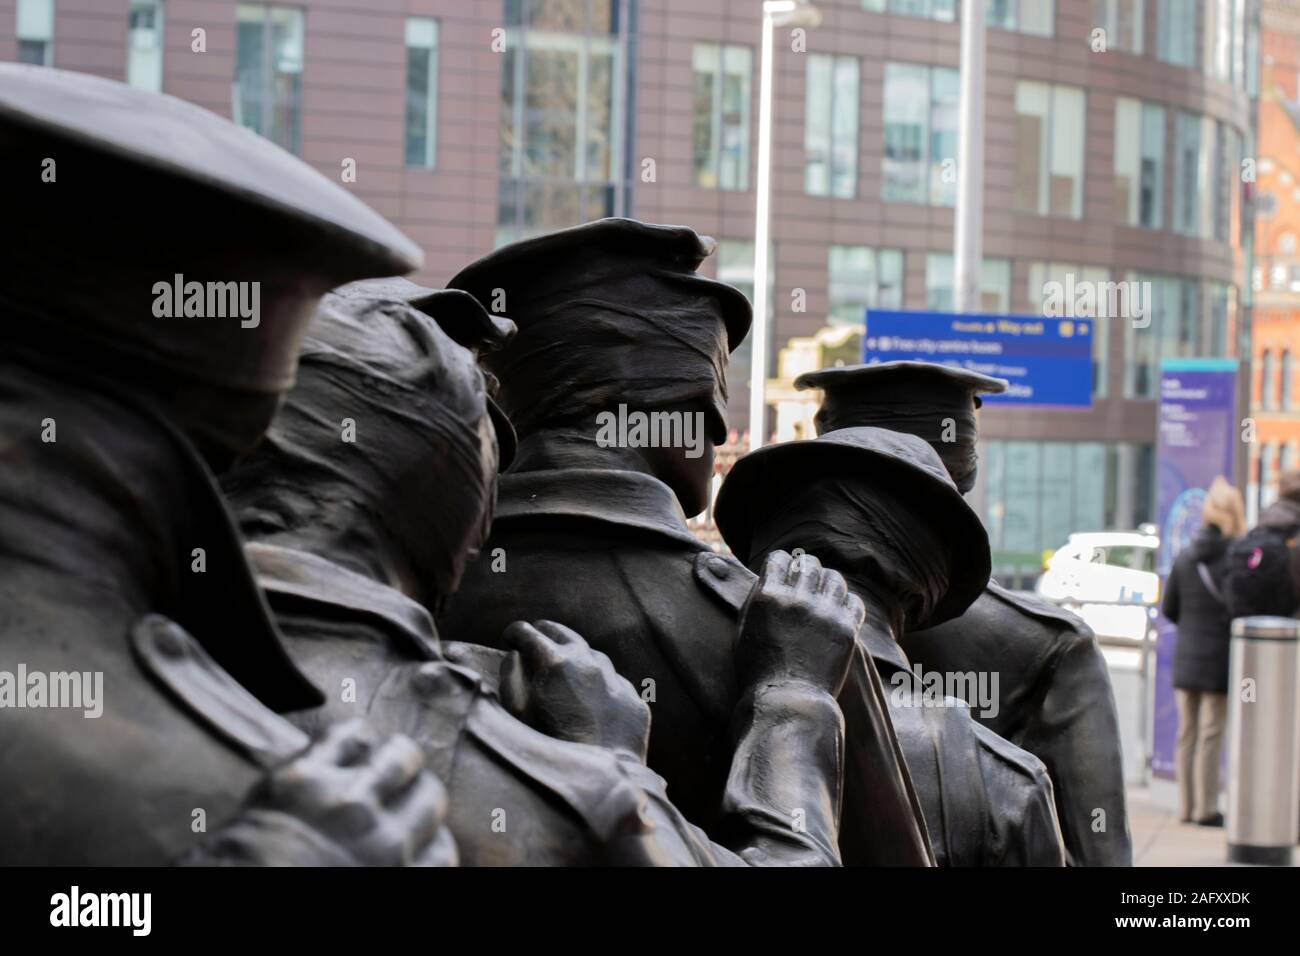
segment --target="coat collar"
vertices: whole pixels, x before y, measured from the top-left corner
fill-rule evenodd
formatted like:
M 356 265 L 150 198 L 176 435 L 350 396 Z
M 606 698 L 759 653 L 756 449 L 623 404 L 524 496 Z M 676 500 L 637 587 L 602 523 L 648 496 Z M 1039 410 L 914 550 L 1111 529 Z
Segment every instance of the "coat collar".
M 599 469 L 554 469 L 503 474 L 500 479 L 494 528 L 513 528 L 555 519 L 594 523 L 632 529 L 672 540 L 696 551 L 708 550 L 706 546 L 688 530 L 681 508 L 670 488 L 654 477 L 637 472 Z
M 352 571 L 328 559 L 302 550 L 257 542 L 245 545 L 245 551 L 272 606 L 279 613 L 289 604 L 320 608 L 331 616 L 364 618 L 398 640 L 420 660 L 441 660 L 439 640 L 431 615 L 424 607 L 394 588 Z

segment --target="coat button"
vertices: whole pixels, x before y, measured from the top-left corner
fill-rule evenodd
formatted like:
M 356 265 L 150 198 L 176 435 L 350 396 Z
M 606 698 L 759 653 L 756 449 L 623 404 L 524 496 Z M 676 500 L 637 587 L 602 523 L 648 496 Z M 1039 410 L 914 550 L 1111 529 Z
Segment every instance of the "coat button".
M 435 698 L 448 689 L 448 680 L 450 676 L 446 668 L 441 664 L 435 662 L 421 665 L 411 678 L 411 685 L 416 694 L 425 700 Z
M 163 655 L 176 660 L 185 656 L 185 642 L 181 635 L 177 633 L 179 625 L 169 622 L 157 626 L 154 631 L 154 643 L 157 650 Z

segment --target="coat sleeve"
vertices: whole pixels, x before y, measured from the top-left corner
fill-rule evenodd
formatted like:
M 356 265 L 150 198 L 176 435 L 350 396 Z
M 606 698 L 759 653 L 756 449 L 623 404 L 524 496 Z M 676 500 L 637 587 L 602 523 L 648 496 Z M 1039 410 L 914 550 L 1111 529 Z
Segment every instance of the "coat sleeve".
M 1117 710 L 1105 659 L 1091 634 L 1079 633 L 1054 662 L 1038 718 L 1019 744 L 1042 759 L 1054 783 L 1059 822 L 1070 866 L 1132 866 L 1132 847 L 1128 825 Z
M 1182 562 L 1175 562 L 1165 583 L 1165 591 L 1162 598 L 1161 612 L 1167 619 L 1176 625 L 1180 612 L 1180 593 L 1179 582 L 1182 575 Z
M 844 811 L 839 820 L 838 859 L 846 865 L 933 866 L 934 860 L 920 807 L 888 710 L 880 677 L 859 640 L 845 685 L 838 698 L 834 727 L 844 749 L 840 771 Z M 738 616 L 757 576 L 731 558 L 702 553 L 696 560 L 696 577 L 701 585 Z M 739 778 L 734 757 L 724 807 L 734 828 L 733 835 L 746 832 L 748 824 L 766 828 L 758 811 L 759 780 Z M 748 726 L 748 738 L 737 738 L 736 756 L 763 757 L 763 720 L 754 722 L 758 713 L 738 707 L 733 716 L 733 726 Z M 803 799 L 829 781 L 823 757 L 829 737 L 805 753 L 816 762 L 807 766 L 820 782 L 809 781 Z M 813 809 L 808 805 L 790 805 L 778 814 L 783 819 L 780 840 L 789 840 L 790 809 L 799 806 L 810 819 Z M 808 819 L 808 834 L 799 835 L 809 859 L 822 852 L 805 840 L 812 831 L 812 821 Z M 779 742 L 783 760 L 793 760 L 792 738 Z M 814 744 L 801 724 L 802 744 Z M 732 572 L 721 578 L 716 572 L 724 566 Z M 752 702 L 741 701 L 743 707 L 752 707 Z M 762 855 L 756 850 L 748 858 Z M 833 725 L 823 723 L 825 732 Z
M 838 840 L 844 771 L 844 721 L 834 698 L 821 689 L 796 680 L 749 688 L 736 707 L 736 747 L 723 801 L 724 833 L 735 833 L 724 841 L 749 865 L 840 865 Z

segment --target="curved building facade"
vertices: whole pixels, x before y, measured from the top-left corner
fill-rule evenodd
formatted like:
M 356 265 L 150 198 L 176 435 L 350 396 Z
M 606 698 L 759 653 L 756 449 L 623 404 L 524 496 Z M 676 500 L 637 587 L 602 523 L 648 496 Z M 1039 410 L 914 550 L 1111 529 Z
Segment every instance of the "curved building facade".
M 1002 577 L 1028 576 L 1071 531 L 1130 528 L 1154 518 L 1155 398 L 1161 358 L 1237 355 L 1242 305 L 1242 204 L 1249 180 L 1251 93 L 1258 40 L 1243 1 L 1010 0 L 988 3 L 982 311 L 1041 315 L 1047 282 L 1093 283 L 1138 282 L 1149 307 L 1149 324 L 1127 313 L 1095 321 L 1093 405 L 1087 410 L 988 407 L 982 412 L 983 466 L 972 500 L 987 521 Z M 800 54 L 778 30 L 773 180 L 772 381 L 772 430 L 781 438 L 808 432 L 808 404 L 788 383 L 805 368 L 856 360 L 864 309 L 950 310 L 960 61 L 960 4 L 938 0 L 819 0 L 824 19 Z M 716 16 L 668 2 L 665 10 L 639 12 L 639 130 L 654 124 L 635 149 L 659 156 L 659 183 L 634 187 L 636 215 L 662 221 L 686 221 L 722 240 L 719 275 L 745 284 L 753 229 L 753 193 L 699 176 L 702 137 L 687 138 L 687 118 L 700 116 L 715 50 L 743 66 L 757 27 L 750 4 L 728 2 Z M 744 356 L 733 380 L 733 422 L 745 423 Z
M 177 95 L 236 118 L 340 180 L 425 248 L 424 282 L 441 285 L 466 262 L 513 238 L 607 215 L 685 223 L 720 240 L 710 271 L 752 292 L 760 5 L 753 0 L 366 0 L 364 10 L 332 0 L 244 3 L 231 0 L 0 0 L 0 57 L 86 70 Z M 1097 320 L 1093 406 L 1086 410 L 986 408 L 982 420 L 984 467 L 972 500 L 990 527 L 1001 577 L 1032 569 L 1073 530 L 1129 528 L 1152 518 L 1158 365 L 1164 357 L 1235 355 L 1250 288 L 1242 288 L 1243 160 L 1250 160 L 1252 78 L 1258 58 L 1256 0 L 988 0 L 982 311 L 1040 312 L 1045 284 L 1137 282 L 1151 311 L 1142 328 L 1124 316 Z M 810 405 L 788 385 L 798 371 L 860 356 L 864 312 L 876 308 L 951 310 L 960 36 L 960 0 L 817 0 L 823 22 L 801 35 L 780 28 L 775 46 L 769 431 L 781 438 L 808 432 Z M 748 345 L 732 361 L 731 416 L 743 447 L 749 372 Z

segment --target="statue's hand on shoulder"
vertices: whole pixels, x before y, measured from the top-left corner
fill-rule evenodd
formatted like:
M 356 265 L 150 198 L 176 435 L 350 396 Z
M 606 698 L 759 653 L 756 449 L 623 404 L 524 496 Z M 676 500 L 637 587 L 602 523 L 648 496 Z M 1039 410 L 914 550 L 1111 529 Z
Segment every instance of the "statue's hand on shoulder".
M 840 573 L 823 567 L 818 559 L 805 553 L 795 556 L 780 550 L 770 553 L 741 613 L 739 641 L 737 647 L 737 672 L 743 684 L 753 685 L 795 680 L 804 681 L 837 696 L 847 676 L 857 633 L 866 615 L 862 601 L 849 590 Z
M 646 760 L 651 712 L 630 683 L 616 672 L 608 656 L 591 648 L 578 633 L 553 621 L 515 622 L 505 630 L 504 641 L 511 651 L 500 667 L 500 697 L 509 713 L 541 732 L 563 740 L 594 745 L 630 754 L 640 761 Z
M 383 736 L 361 720 L 332 724 L 323 737 L 298 756 L 271 771 L 251 794 L 245 814 L 285 816 L 315 832 L 358 864 L 369 866 L 418 865 L 455 865 L 457 853 L 449 831 L 442 826 L 447 804 L 446 791 L 436 777 L 424 770 L 424 752 L 410 739 L 402 735 Z

